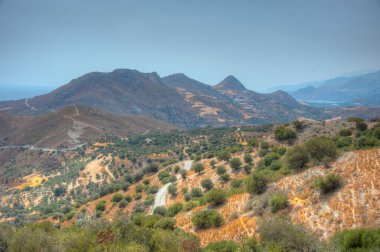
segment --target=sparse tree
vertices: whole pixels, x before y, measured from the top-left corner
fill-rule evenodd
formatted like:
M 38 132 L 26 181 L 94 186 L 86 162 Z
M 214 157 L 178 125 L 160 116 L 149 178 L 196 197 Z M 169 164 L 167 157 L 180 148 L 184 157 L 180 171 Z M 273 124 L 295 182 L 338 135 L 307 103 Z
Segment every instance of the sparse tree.
M 199 163 L 195 163 L 192 168 L 193 170 L 199 174 L 201 174 L 204 169 L 204 168 L 203 164 L 198 162 Z

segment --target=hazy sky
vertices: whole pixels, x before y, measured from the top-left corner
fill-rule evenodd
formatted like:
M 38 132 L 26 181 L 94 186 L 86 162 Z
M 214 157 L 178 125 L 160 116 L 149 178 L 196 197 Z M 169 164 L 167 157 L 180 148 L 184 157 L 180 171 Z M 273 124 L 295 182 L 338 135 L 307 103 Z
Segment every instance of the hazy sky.
M 42 85 L 54 87 L 67 83 L 72 79 L 91 71 L 111 71 L 116 68 L 131 68 L 146 72 L 156 71 L 162 76 L 180 72 L 208 84 L 215 84 L 229 74 L 233 74 L 249 88 L 256 90 L 262 90 L 274 85 L 324 79 L 367 69 L 380 69 L 380 0 L 206 0 L 18 0 L 0 0 L 0 87 L 30 85 Z

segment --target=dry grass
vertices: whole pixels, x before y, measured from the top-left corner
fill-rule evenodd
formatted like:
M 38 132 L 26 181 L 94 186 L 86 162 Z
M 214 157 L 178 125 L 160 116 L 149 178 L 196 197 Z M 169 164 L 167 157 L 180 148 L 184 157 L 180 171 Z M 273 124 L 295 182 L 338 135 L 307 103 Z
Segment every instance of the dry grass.
M 279 189 L 287 191 L 292 207 L 290 215 L 297 222 L 302 222 L 315 231 L 320 234 L 323 239 L 329 238 L 337 231 L 357 227 L 376 226 L 380 226 L 380 206 L 379 202 L 380 196 L 380 149 L 372 149 L 352 152 L 344 155 L 328 169 L 321 167 L 317 167 L 311 168 L 302 173 L 296 175 L 283 178 L 275 184 Z M 326 196 L 319 195 L 312 187 L 313 180 L 320 175 L 326 175 L 330 173 L 339 174 L 343 181 L 343 186 L 336 192 Z

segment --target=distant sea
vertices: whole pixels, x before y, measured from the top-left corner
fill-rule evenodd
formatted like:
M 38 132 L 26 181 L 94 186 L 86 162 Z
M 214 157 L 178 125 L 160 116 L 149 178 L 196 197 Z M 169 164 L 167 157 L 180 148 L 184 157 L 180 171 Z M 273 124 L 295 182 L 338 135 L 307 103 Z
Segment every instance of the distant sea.
M 26 98 L 30 98 L 35 96 L 44 94 L 49 92 L 53 90 L 53 88 L 52 87 L 42 86 L 27 86 L 23 87 L 19 86 L 0 86 L 0 101 L 9 100 L 14 100 Z

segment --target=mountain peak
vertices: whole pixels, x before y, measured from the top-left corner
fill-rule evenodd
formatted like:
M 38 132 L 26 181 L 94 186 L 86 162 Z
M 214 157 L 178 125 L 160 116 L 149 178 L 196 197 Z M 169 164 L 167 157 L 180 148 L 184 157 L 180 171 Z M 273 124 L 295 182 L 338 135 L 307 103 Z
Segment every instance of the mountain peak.
M 230 90 L 245 91 L 247 90 L 244 86 L 237 78 L 232 75 L 230 75 L 227 77 L 222 81 L 218 84 L 214 86 L 215 89 L 220 90 Z

